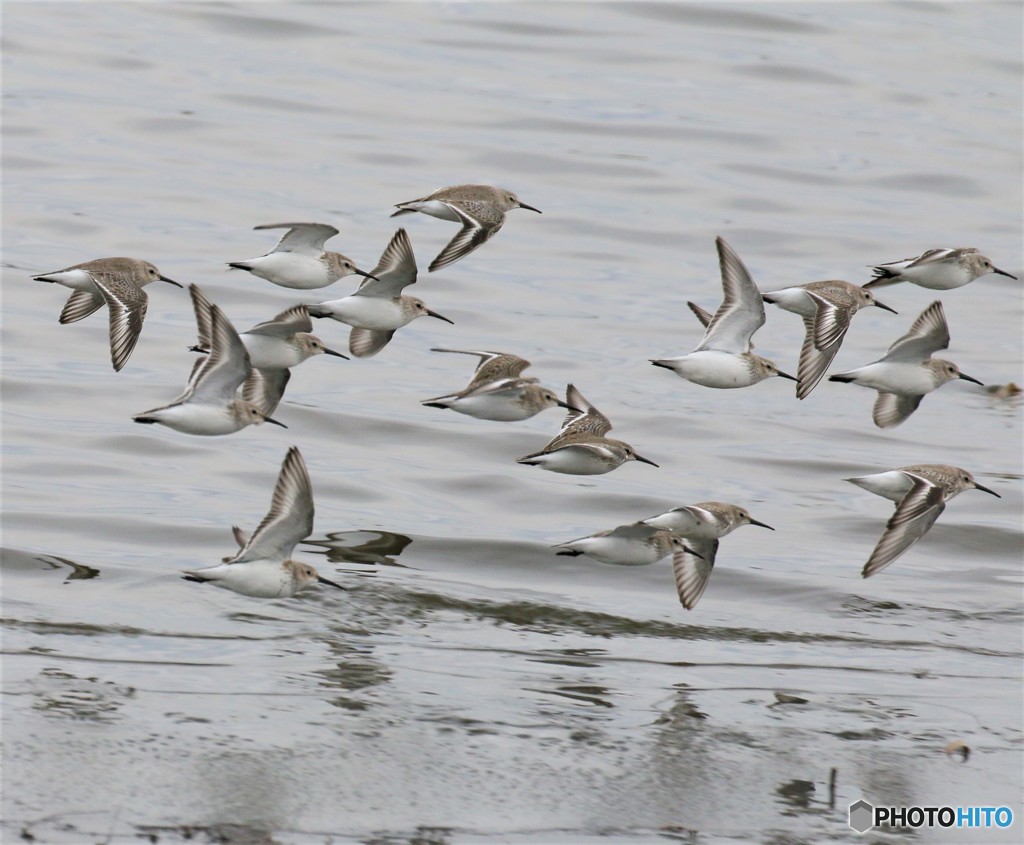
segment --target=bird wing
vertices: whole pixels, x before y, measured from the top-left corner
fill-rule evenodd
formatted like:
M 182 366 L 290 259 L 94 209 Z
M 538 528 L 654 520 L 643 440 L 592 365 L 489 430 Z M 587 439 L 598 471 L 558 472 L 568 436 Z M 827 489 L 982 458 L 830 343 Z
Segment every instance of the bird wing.
M 611 421 L 587 401 L 573 384 L 567 386 L 566 401 L 573 409 L 569 411 L 565 418 L 561 429 L 548 448 L 552 447 L 555 443 L 583 435 L 603 436 L 612 429 Z
M 705 591 L 713 568 L 719 543 L 718 539 L 694 540 L 687 539 L 687 545 L 697 554 L 702 555 L 703 559 L 682 549 L 675 552 L 672 559 L 673 573 L 680 602 L 688 611 L 693 609 Z
M 486 227 L 455 204 L 445 203 L 458 217 L 463 224 L 461 229 L 434 259 L 429 266 L 428 270 L 432 272 L 456 262 L 480 246 L 488 240 L 500 229 L 504 222 L 503 218 L 492 225 Z
M 931 264 L 944 262 L 959 251 L 952 248 L 937 248 L 925 251 L 921 255 L 911 259 L 903 259 L 907 262 L 903 269 L 918 268 Z M 962 253 L 971 252 L 977 252 L 977 249 L 963 249 L 958 252 Z M 893 262 L 893 264 L 898 264 L 903 262 Z
M 914 395 L 907 395 L 879 392 L 873 408 L 873 422 L 880 428 L 889 428 L 897 426 L 904 421 L 917 409 L 924 397 L 924 394 Z
M 690 309 L 706 330 L 713 317 L 713 315 L 705 309 L 690 300 L 686 303 Z
M 521 372 L 530 366 L 529 361 L 513 354 L 493 351 L 471 350 L 461 350 L 445 348 L 432 348 L 430 351 L 474 355 L 480 358 L 474 376 L 467 386 L 467 390 L 471 389 L 479 384 L 492 382 L 502 379 L 517 378 Z
M 642 521 L 629 524 L 621 525 L 607 532 L 603 532 L 604 536 L 609 536 L 620 537 L 626 539 L 632 539 L 645 540 L 664 529 L 650 525 Z
M 283 397 L 286 387 L 291 376 L 289 368 L 252 368 L 242 385 L 241 392 L 242 398 L 256 406 L 264 417 L 269 417 L 276 409 Z
M 931 527 L 945 508 L 944 491 L 942 487 L 923 477 L 907 472 L 913 483 L 910 489 L 899 502 L 884 531 L 862 571 L 862 577 L 867 578 L 889 565 L 925 534 Z
M 331 225 L 319 223 L 280 223 L 259 225 L 253 228 L 257 230 L 288 228 L 288 230 L 271 252 L 291 252 L 318 257 L 323 253 L 326 240 L 337 234 L 339 230 Z
M 814 301 L 816 308 L 816 313 L 813 319 L 813 336 L 814 344 L 818 349 L 822 350 L 835 345 L 837 350 L 849 328 L 854 310 L 850 308 L 835 304 L 814 291 L 806 290 L 807 295 Z
M 506 379 L 517 379 L 523 371 L 531 365 L 529 361 L 513 354 L 498 353 L 480 363 L 477 368 L 474 375 L 467 388 L 472 388 L 479 385 Z M 528 379 L 525 381 L 536 382 L 536 379 Z
M 395 334 L 395 330 L 376 330 L 354 327 L 350 331 L 349 348 L 351 353 L 354 357 L 361 358 L 371 357 L 387 345 Z
M 211 346 L 212 326 L 212 320 L 211 311 L 213 306 L 197 285 L 191 284 L 189 289 L 197 325 L 197 345 L 191 348 L 195 351 L 208 352 Z
M 262 322 L 248 330 L 247 334 L 255 334 L 287 339 L 300 332 L 312 333 L 312 323 L 307 306 L 299 304 L 292 307 L 280 313 L 270 320 Z
M 392 238 L 371 275 L 377 278 L 365 278 L 354 295 L 361 295 L 391 298 L 400 296 L 403 289 L 417 281 L 417 268 L 409 237 L 405 229 L 399 229 Z
M 147 308 L 148 299 L 144 291 L 121 274 L 111 273 L 94 273 L 92 279 L 108 306 L 111 361 L 116 372 L 121 370 L 138 342 Z
M 507 378 L 486 382 L 472 383 L 457 395 L 461 398 L 472 397 L 505 395 L 514 396 L 520 393 L 525 386 L 537 383 L 538 379 L 525 379 Z
M 907 333 L 895 341 L 889 348 L 882 361 L 890 361 L 916 363 L 926 360 L 936 351 L 948 348 L 950 341 L 949 331 L 941 301 L 936 301 L 926 308 L 917 318 Z
M 210 352 L 193 373 L 186 394 L 190 394 L 193 401 L 224 405 L 232 402 L 239 386 L 244 382 L 250 371 L 250 360 L 247 352 L 235 329 L 217 305 L 211 305 L 210 310 L 211 323 Z
M 805 337 L 802 345 L 798 364 L 797 377 L 798 381 L 796 394 L 799 399 L 805 399 L 822 378 L 838 351 L 841 344 L 838 342 L 825 349 L 819 349 L 814 342 L 814 319 L 810 317 L 804 317 L 805 331 Z
M 273 493 L 270 510 L 239 552 L 227 562 L 234 563 L 265 559 L 283 561 L 289 557 L 297 544 L 313 531 L 314 507 L 310 478 L 298 447 L 291 447 L 284 460 Z
M 715 349 L 738 354 L 749 352 L 751 335 L 764 324 L 766 319 L 763 298 L 739 256 L 722 237 L 716 238 L 724 296 L 722 303 L 707 325 L 704 337 L 695 351 Z
M 105 301 L 102 294 L 87 291 L 73 290 L 59 316 L 59 324 L 66 324 L 77 321 L 89 316 L 104 305 Z

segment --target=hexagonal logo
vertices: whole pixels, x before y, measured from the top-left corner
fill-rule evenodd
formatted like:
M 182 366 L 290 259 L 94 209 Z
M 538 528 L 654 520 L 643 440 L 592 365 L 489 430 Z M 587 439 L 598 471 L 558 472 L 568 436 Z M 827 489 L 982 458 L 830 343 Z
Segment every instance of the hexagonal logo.
M 873 806 L 864 800 L 860 799 L 849 806 L 849 826 L 855 831 L 860 834 L 864 834 L 873 828 Z

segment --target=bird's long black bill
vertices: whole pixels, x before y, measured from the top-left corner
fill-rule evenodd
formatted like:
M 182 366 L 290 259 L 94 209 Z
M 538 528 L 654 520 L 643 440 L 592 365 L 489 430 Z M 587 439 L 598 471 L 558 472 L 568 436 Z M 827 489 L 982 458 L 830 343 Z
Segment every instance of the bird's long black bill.
M 334 350 L 324 347 L 324 354 L 342 358 L 347 360 L 351 360 L 348 356 Z
M 581 409 L 561 400 L 557 400 L 557 405 L 568 410 L 581 414 L 586 413 L 585 409 Z
M 454 325 L 454 321 L 438 313 L 431 310 L 427 309 L 426 314 L 433 317 L 437 318 Z
M 799 379 L 787 373 L 781 371 L 777 371 L 777 376 L 786 379 L 794 381 L 799 381 Z
M 520 202 L 518 207 L 525 209 L 533 211 L 540 214 L 542 212 L 538 209 L 529 205 Z
M 763 527 L 770 530 L 776 530 L 771 526 L 767 524 L 751 518 L 748 522 L 752 525 Z
M 984 383 L 977 379 L 968 375 L 962 373 L 959 375 L 959 379 L 968 381 L 979 385 L 984 386 Z
M 1002 498 L 1000 494 L 996 493 L 995 491 L 975 482 L 975 489 L 977 489 L 990 494 L 998 498 Z
M 354 269 L 353 272 L 366 278 L 371 279 L 376 281 L 380 281 L 379 278 L 367 272 L 358 269 Z
M 158 279 L 176 286 L 182 289 L 184 286 L 176 281 L 162 275 L 158 275 Z
M 655 467 L 659 467 L 659 465 L 652 461 L 639 455 L 635 455 L 635 460 Z
M 1007 272 L 994 267 L 992 269 L 993 273 L 1001 275 L 1008 277 L 1012 279 L 1016 279 L 1017 277 Z
M 876 307 L 878 307 L 895 314 L 900 313 L 891 307 L 884 304 L 877 300 L 874 303 Z
M 268 416 L 264 416 L 263 419 L 265 422 L 273 424 L 287 429 L 288 426 Z
M 321 576 L 318 576 L 318 582 L 332 586 L 347 592 L 347 588 L 343 586 Z

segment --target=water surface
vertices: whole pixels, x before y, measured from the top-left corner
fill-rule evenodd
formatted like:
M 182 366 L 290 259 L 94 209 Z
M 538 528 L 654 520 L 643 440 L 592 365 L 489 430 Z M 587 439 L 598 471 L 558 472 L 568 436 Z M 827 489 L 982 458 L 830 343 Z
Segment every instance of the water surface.
M 902 427 L 881 432 L 869 421 L 873 392 L 825 382 L 803 403 L 778 378 L 741 391 L 708 391 L 647 363 L 692 349 L 701 335 L 685 301 L 716 308 L 721 296 L 713 238 L 726 236 L 763 290 L 830 277 L 866 282 L 867 266 L 940 246 L 977 246 L 1008 272 L 1021 274 L 1021 8 L 1014 4 L 4 4 L 3 384 L 5 837 L 59 843 L 160 841 L 446 843 L 849 842 L 848 803 L 1021 805 L 1021 406 L 963 382 L 944 386 Z M 330 221 L 342 231 L 329 245 L 371 268 L 398 224 L 408 227 L 422 272 L 414 293 L 456 323 L 418 320 L 372 360 L 314 359 L 295 371 L 275 426 L 207 440 L 132 424 L 131 415 L 173 399 L 191 367 L 194 324 L 186 292 L 154 285 L 142 340 L 122 373 L 110 369 L 103 315 L 63 327 L 55 321 L 67 293 L 30 276 L 108 254 L 145 257 L 177 281 L 198 283 L 243 328 L 292 305 L 345 295 L 347 279 L 321 292 L 290 292 L 224 266 L 266 252 L 275 237 L 252 226 L 288 220 Z M 472 360 L 427 352 L 433 346 L 514 351 L 552 388 L 573 382 L 657 468 L 631 463 L 606 476 L 579 479 L 515 464 L 558 430 L 559 412 L 512 424 L 482 422 L 418 404 L 468 381 Z M 264 602 L 180 581 L 179 570 L 213 564 L 232 549 L 230 525 L 254 526 L 265 513 L 279 465 L 289 445 L 300 445 L 315 485 L 316 531 L 299 556 L 351 588 Z M 710 588 L 692 613 L 677 604 L 668 563 L 628 569 L 554 555 L 551 545 L 706 498 L 738 502 L 777 531 L 743 528 L 724 540 Z M 922 542 L 875 579 L 858 575 L 893 506 L 841 479 L 921 461 L 963 465 L 1004 498 L 964 492 Z M 942 296 L 954 338 L 948 357 L 989 385 L 1021 380 L 1021 283 L 994 275 Z M 496 239 L 451 268 L 425 273 L 454 226 L 423 216 L 388 219 L 393 204 L 460 181 L 505 185 L 545 213 L 512 212 Z M 859 313 L 833 369 L 874 361 L 936 294 L 902 285 L 878 294 L 900 314 Z M 796 317 L 770 308 L 757 351 L 794 371 L 803 328 Z M 344 326 L 316 326 L 329 346 L 344 347 Z M 941 752 L 957 738 L 973 749 L 966 763 Z M 915 839 L 963 841 L 963 835 L 920 831 Z M 1015 841 L 1019 828 L 983 840 Z M 778 705 L 776 691 L 807 701 Z

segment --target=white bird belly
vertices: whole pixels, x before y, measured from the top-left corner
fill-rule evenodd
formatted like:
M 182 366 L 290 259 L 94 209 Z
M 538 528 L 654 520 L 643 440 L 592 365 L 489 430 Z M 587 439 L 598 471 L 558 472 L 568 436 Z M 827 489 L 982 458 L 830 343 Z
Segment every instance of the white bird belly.
M 905 268 L 901 271 L 900 278 L 926 288 L 936 290 L 948 290 L 962 286 L 972 281 L 970 274 L 964 271 L 957 262 L 942 262 L 923 265 L 919 267 Z
M 747 387 L 759 381 L 753 375 L 747 360 L 737 355 L 718 350 L 705 350 L 694 352 L 676 359 L 668 359 L 674 371 L 683 378 L 702 386 L 723 389 Z
M 923 395 L 933 390 L 938 386 L 931 371 L 919 364 L 875 363 L 841 374 L 853 378 L 855 384 L 883 392 L 905 395 Z
M 414 315 L 406 317 L 400 304 L 389 298 L 354 295 L 322 305 L 330 310 L 333 318 L 352 326 L 377 331 L 389 331 L 398 329 L 410 322 Z
M 482 395 L 458 398 L 448 403 L 448 407 L 456 412 L 477 418 L 495 421 L 520 421 L 531 417 L 538 411 L 524 405 L 519 396 L 501 395 Z
M 606 459 L 600 452 L 593 452 L 590 447 L 569 445 L 533 458 L 543 469 L 559 473 L 578 475 L 589 475 L 604 474 L 617 468 L 621 462 Z
M 445 220 L 457 222 L 461 222 L 459 217 L 446 203 L 436 200 L 430 200 L 426 201 L 405 203 L 403 207 L 408 209 L 415 210 L 433 217 Z
M 228 407 L 197 403 L 183 403 L 139 415 L 152 419 L 174 430 L 184 433 L 203 436 L 215 436 L 233 433 L 246 426 L 240 425 Z
M 787 311 L 808 317 L 814 317 L 817 311 L 817 306 L 813 298 L 802 288 L 794 287 L 765 293 L 770 299 L 771 303 Z
M 38 278 L 57 283 L 71 289 L 100 295 L 100 291 L 96 286 L 91 275 L 84 269 L 70 269 L 69 270 L 42 275 Z
M 301 363 L 302 359 L 294 345 L 282 338 L 242 333 L 240 337 L 250 357 L 250 363 L 252 367 L 268 369 L 276 369 L 289 368 Z
M 578 551 L 604 563 L 625 566 L 639 566 L 655 563 L 667 554 L 651 545 L 635 539 L 625 539 L 617 537 L 594 537 L 577 540 L 563 546 Z
M 885 472 L 847 479 L 851 482 L 870 492 L 898 503 L 913 486 L 913 481 L 910 476 L 899 470 L 893 470 Z
M 251 273 L 277 285 L 297 289 L 314 289 L 324 287 L 330 284 L 332 280 L 325 263 L 318 257 L 291 252 L 275 252 L 264 256 L 244 262 L 249 268 Z
M 196 575 L 207 580 L 208 582 L 246 596 L 265 598 L 287 597 L 294 594 L 293 581 L 280 562 L 264 561 L 254 561 L 243 563 L 224 564 L 193 571 Z

